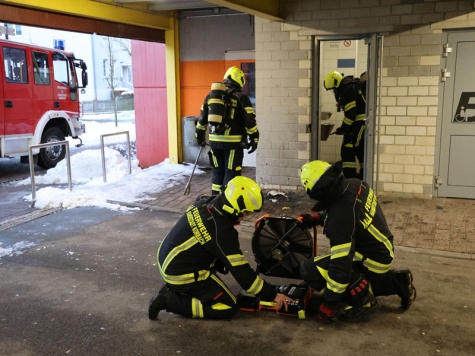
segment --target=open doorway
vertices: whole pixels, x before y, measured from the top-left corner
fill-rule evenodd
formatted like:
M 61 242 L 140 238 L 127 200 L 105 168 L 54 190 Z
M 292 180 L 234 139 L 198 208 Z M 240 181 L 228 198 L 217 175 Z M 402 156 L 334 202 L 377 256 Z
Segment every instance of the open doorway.
M 313 107 L 311 127 L 311 159 L 318 159 L 327 161 L 331 163 L 341 160 L 341 149 L 343 137 L 335 134 L 336 129 L 341 126 L 344 118 L 343 107 L 339 110 L 333 91 L 324 89 L 323 82 L 327 74 L 333 71 L 338 71 L 343 77 L 350 76 L 357 78 L 366 72 L 366 82 L 363 88 L 366 104 L 364 158 L 362 163 L 357 165 L 357 170 L 364 169 L 363 179 L 376 188 L 375 181 L 377 182 L 377 168 L 374 162 L 378 155 L 375 151 L 376 115 L 376 100 L 377 80 L 379 71 L 379 40 L 376 34 L 369 36 L 357 36 L 345 38 L 315 38 L 313 69 L 314 76 L 313 81 L 314 88 L 312 101 Z

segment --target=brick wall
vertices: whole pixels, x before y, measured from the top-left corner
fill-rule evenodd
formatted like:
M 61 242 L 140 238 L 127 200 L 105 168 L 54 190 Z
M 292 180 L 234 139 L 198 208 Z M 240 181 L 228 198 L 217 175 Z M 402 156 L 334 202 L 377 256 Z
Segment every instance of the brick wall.
M 475 15 L 472 1 L 390 0 L 335 0 L 331 1 L 299 0 L 283 0 L 284 23 L 272 22 L 259 18 L 255 20 L 256 80 L 256 99 L 259 104 L 258 120 L 261 136 L 257 159 L 256 180 L 265 187 L 275 189 L 297 189 L 300 185 L 299 168 L 310 159 L 310 134 L 305 131 L 311 119 L 312 85 L 312 64 L 313 36 L 337 35 L 341 36 L 357 34 L 378 33 L 384 34 L 383 62 L 380 111 L 381 117 L 379 152 L 379 193 L 401 195 L 430 197 L 433 193 L 433 180 L 436 142 L 437 110 L 439 95 L 439 78 L 442 48 L 442 29 L 475 28 Z

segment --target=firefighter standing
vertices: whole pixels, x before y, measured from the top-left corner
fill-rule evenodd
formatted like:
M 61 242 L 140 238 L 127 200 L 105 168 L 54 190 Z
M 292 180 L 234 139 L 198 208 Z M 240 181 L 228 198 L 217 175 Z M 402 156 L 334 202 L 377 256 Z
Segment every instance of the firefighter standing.
M 399 295 L 403 309 L 408 309 L 416 298 L 416 290 L 412 283 L 412 273 L 408 270 L 394 270 L 390 268 L 394 257 L 393 238 L 373 190 L 365 182 L 358 179 L 347 179 L 343 176 L 341 161 L 331 165 L 322 161 L 313 161 L 302 166 L 301 181 L 310 198 L 318 201 L 312 210 L 327 212 L 313 216 L 302 215 L 304 224 L 309 227 L 322 224 L 325 216 L 325 232 L 330 241 L 331 255 L 320 256 L 306 260 L 301 265 L 301 276 L 315 291 L 323 291 L 323 302 L 319 310 L 318 317 L 325 322 L 331 322 L 334 318 L 350 322 L 358 321 L 373 314 L 380 306 L 375 296 Z M 342 303 L 348 305 L 342 308 Z
M 225 74 L 223 83 L 213 83 L 211 92 L 205 97 L 200 113 L 200 118 L 196 127 L 195 134 L 198 144 L 202 146 L 206 145 L 205 138 L 206 128 L 210 125 L 209 142 L 211 148 L 209 152 L 210 163 L 213 168 L 212 183 L 212 195 L 218 194 L 225 185 L 233 178 L 241 175 L 242 165 L 244 153 L 243 148 L 250 148 L 248 155 L 257 149 L 259 133 L 255 119 L 255 113 L 249 98 L 240 90 L 245 83 L 244 74 L 238 67 L 231 67 Z M 246 142 L 248 135 L 250 142 Z
M 343 135 L 343 140 L 341 148 L 341 158 L 343 162 L 343 172 L 346 178 L 358 178 L 363 179 L 364 154 L 364 145 L 366 110 L 366 105 L 365 94 L 360 85 L 360 81 L 352 76 L 343 77 L 342 74 L 336 71 L 332 71 L 325 77 L 324 86 L 326 90 L 333 90 L 338 107 L 338 112 L 342 107 L 344 111 L 344 118 L 342 123 L 335 133 L 338 135 Z M 357 172 L 357 166 L 356 157 L 360 166 L 359 172 Z
M 200 196 L 175 225 L 163 241 L 157 253 L 159 270 L 166 283 L 162 286 L 157 295 L 151 299 L 149 307 L 149 319 L 156 320 L 160 309 L 193 318 L 221 319 L 234 317 L 238 309 L 236 298 L 215 272 L 224 273 L 230 272 L 244 290 L 266 301 L 277 301 L 277 308 L 289 309 L 287 303 L 292 300 L 283 294 L 277 293 L 277 287 L 261 279 L 251 267 L 241 251 L 237 232 L 234 227 L 249 212 L 260 211 L 263 199 L 259 185 L 249 178 L 240 176 L 231 180 L 223 192 L 216 196 Z

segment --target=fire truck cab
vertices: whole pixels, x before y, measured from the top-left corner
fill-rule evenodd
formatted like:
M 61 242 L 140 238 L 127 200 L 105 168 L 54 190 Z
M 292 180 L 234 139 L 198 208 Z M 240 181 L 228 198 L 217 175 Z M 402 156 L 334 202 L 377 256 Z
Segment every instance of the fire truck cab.
M 0 109 L 0 157 L 22 157 L 22 162 L 27 160 L 29 146 L 48 142 L 63 141 L 67 135 L 77 139 L 84 131 L 84 126 L 79 119 L 81 115 L 80 110 L 79 89 L 87 87 L 87 67 L 84 61 L 75 58 L 74 54 L 60 50 L 41 47 L 18 43 L 6 40 L 0 40 L 0 74 L 0 101 L 2 105 Z M 65 155 L 65 146 L 59 145 L 33 150 L 35 161 L 38 165 L 46 169 L 54 167 Z M 79 86 L 78 73 L 81 77 L 81 86 Z

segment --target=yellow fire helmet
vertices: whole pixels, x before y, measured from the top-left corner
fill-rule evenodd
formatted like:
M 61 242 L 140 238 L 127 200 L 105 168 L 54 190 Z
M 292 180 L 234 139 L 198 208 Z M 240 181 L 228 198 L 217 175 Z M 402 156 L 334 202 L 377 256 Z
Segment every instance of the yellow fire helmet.
M 242 70 L 235 66 L 231 66 L 226 72 L 223 79 L 230 79 L 240 85 L 240 87 L 243 87 L 245 83 L 245 78 L 244 74 Z
M 302 166 L 301 173 L 301 182 L 304 188 L 307 192 L 312 190 L 316 183 L 325 172 L 331 165 L 326 162 L 317 160 L 307 163 Z
M 256 212 L 261 209 L 263 202 L 263 196 L 260 188 L 258 184 L 250 178 L 243 176 L 237 176 L 229 181 L 224 191 L 224 194 L 231 207 L 225 204 L 222 209 L 229 213 L 237 216 L 246 211 L 252 212 Z
M 328 90 L 335 89 L 333 88 L 338 88 L 343 78 L 343 76 L 340 72 L 336 71 L 331 71 L 333 72 L 328 73 L 324 80 L 323 84 L 325 89 Z

